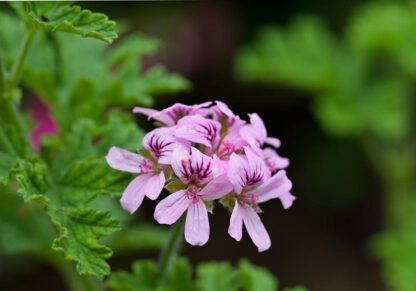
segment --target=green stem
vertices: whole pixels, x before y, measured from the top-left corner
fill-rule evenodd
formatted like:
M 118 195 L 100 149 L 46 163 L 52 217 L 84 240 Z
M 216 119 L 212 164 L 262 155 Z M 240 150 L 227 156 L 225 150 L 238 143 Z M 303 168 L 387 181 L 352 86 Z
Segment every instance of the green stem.
M 158 268 L 161 281 L 165 280 L 166 277 L 169 271 L 170 266 L 172 261 L 177 254 L 181 245 L 183 238 L 183 233 L 185 222 L 185 215 L 181 215 L 183 216 L 177 221 L 172 230 L 169 239 L 166 243 L 163 249 L 159 259 L 159 268 Z
M 11 90 L 16 87 L 19 81 L 20 77 L 23 67 L 24 62 L 28 53 L 31 43 L 36 32 L 36 28 L 32 27 L 28 28 L 28 29 L 23 42 L 16 59 L 11 70 L 10 75 L 9 81 L 8 85 Z
M 18 54 L 10 72 L 8 82 L 4 81 L 6 76 L 2 62 L 0 62 L 0 66 L 2 83 L 0 94 L 1 105 L 0 108 L 0 116 L 3 122 L 13 128 L 12 130 L 18 134 L 19 140 L 15 142 L 16 151 L 22 156 L 26 156 L 30 151 L 30 145 L 28 139 L 28 132 L 27 127 L 15 103 L 13 96 L 14 91 L 19 81 L 24 62 L 28 53 L 32 41 L 36 31 L 36 28 L 28 28 L 27 32 Z

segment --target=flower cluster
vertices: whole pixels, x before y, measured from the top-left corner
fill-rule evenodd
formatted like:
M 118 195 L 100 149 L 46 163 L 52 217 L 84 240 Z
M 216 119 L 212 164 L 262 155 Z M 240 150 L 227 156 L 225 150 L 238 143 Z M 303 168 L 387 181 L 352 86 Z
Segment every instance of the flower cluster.
M 292 185 L 284 170 L 289 164 L 288 159 L 279 156 L 273 148 L 263 146 L 268 145 L 278 149 L 280 142 L 277 138 L 268 137 L 263 120 L 255 113 L 249 115 L 250 123 L 246 122 L 236 115 L 223 102 L 218 101 L 189 106 L 179 103 L 160 111 L 139 107 L 134 108 L 133 112 L 143 114 L 156 121 L 161 126 L 146 134 L 143 140 L 143 148 L 137 154 L 112 146 L 106 158 L 109 165 L 115 169 L 137 174 L 124 191 L 121 200 L 122 207 L 131 213 L 135 212 L 141 204 L 145 196 L 153 200 L 157 199 L 164 187 L 171 193 L 157 204 L 153 217 L 161 224 L 174 224 L 186 211 L 185 240 L 192 245 L 203 245 L 208 241 L 210 229 L 207 212 L 212 210 L 213 201 L 217 200 L 232 211 L 228 232 L 237 241 L 241 240 L 243 224 L 260 252 L 269 248 L 271 244 L 270 238 L 258 214 L 261 210 L 259 204 L 274 198 L 279 198 L 285 209 L 291 206 L 295 198 L 290 192 Z

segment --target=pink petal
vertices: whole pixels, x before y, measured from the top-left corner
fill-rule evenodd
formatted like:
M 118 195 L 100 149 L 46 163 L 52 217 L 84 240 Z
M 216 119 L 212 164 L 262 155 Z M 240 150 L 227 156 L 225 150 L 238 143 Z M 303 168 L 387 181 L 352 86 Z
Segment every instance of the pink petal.
M 257 133 L 260 140 L 263 141 L 267 138 L 267 133 L 266 128 L 263 121 L 257 113 L 251 113 L 253 114 L 249 114 L 250 120 L 250 122 L 254 129 Z
M 205 244 L 209 238 L 210 227 L 209 226 L 208 213 L 205 205 L 200 198 L 196 203 L 191 203 L 189 206 L 186 219 L 185 228 L 185 240 L 192 245 L 196 245 L 200 246 Z
M 230 109 L 226 104 L 220 101 L 214 101 L 216 102 L 216 106 L 221 112 L 221 113 L 230 118 L 237 118 L 237 117 Z
M 147 187 L 142 191 L 144 191 L 146 196 L 152 200 L 156 200 L 159 196 L 163 189 L 166 180 L 163 172 L 160 172 L 158 176 L 156 174 L 152 176 L 151 181 L 150 178 L 148 182 L 145 186 Z
M 251 147 L 244 147 L 244 151 L 246 155 L 248 164 L 248 168 L 249 176 L 254 177 L 260 177 L 256 180 L 260 180 L 257 182 L 260 182 L 268 178 L 269 172 L 265 163 L 264 160 L 255 154 Z
M 242 175 L 243 174 L 246 167 L 246 161 L 238 155 L 234 153 L 232 154 L 231 154 L 228 166 L 227 174 L 229 179 L 233 186 L 235 192 L 239 194 L 242 190 L 244 186 L 244 181 Z
M 228 232 L 235 240 L 240 241 L 242 237 L 243 218 L 240 210 L 241 206 L 236 202 L 231 216 L 230 223 L 228 230 Z
M 186 190 L 180 190 L 168 196 L 161 201 L 157 205 L 154 213 L 154 217 L 157 222 L 161 224 L 166 224 L 170 225 L 176 222 L 187 209 L 192 202 L 192 200 L 188 199 L 186 195 Z
M 280 147 L 281 143 L 279 139 L 277 138 L 272 137 L 268 137 L 265 139 L 265 143 L 266 143 L 273 146 L 273 147 L 278 148 Z
M 204 184 L 212 179 L 212 170 L 213 162 L 211 158 L 203 154 L 196 148 L 192 147 L 191 149 L 191 153 L 182 149 L 175 149 L 172 155 L 172 168 L 175 174 L 187 185 L 193 178 L 198 184 Z
M 288 193 L 283 194 L 278 197 L 281 201 L 282 205 L 283 205 L 284 209 L 287 209 L 291 207 L 293 203 L 296 199 L 295 195 L 294 197 L 290 192 L 286 192 Z
M 150 120 L 150 116 L 158 112 L 157 110 L 148 108 L 140 107 L 139 108 L 138 106 L 133 108 L 132 112 L 135 113 L 143 114 L 149 117 Z
M 280 198 L 280 196 L 284 195 L 289 192 L 292 187 L 292 183 L 291 182 L 286 175 L 286 173 L 283 169 L 274 175 L 269 179 L 252 191 L 254 193 L 258 195 L 258 204 L 275 198 Z
M 258 247 L 258 251 L 261 252 L 269 249 L 271 245 L 271 241 L 267 231 L 265 228 L 258 215 L 251 207 L 244 207 L 246 208 L 241 207 L 241 211 L 244 223 L 248 233 L 254 243 Z
M 111 147 L 106 157 L 107 163 L 114 169 L 127 172 L 134 173 L 141 173 L 140 164 L 144 158 L 137 154 L 128 151 L 118 147 Z
M 172 135 L 174 128 L 169 128 L 164 127 L 160 128 L 157 128 L 147 133 L 143 139 L 143 144 L 144 148 L 148 150 L 153 157 L 157 160 L 159 164 L 171 164 L 172 153 L 175 148 L 180 148 L 185 150 L 190 148 L 190 143 L 186 141 L 179 140 Z
M 219 139 L 221 128 L 221 124 L 215 120 L 207 119 L 203 117 L 198 115 L 192 116 L 186 116 L 182 118 L 178 121 L 177 127 L 173 134 L 177 137 L 182 138 L 189 141 L 202 144 L 210 148 L 215 146 Z
M 154 119 L 166 125 L 167 126 L 171 126 L 175 125 L 178 120 L 184 116 L 192 115 L 201 113 L 202 116 L 207 111 L 203 108 L 210 106 L 212 102 L 206 102 L 201 104 L 195 105 L 188 105 L 177 103 L 167 108 L 160 111 L 140 107 L 136 107 L 132 112 L 142 113 L 149 116 L 149 118 Z
M 163 173 L 158 175 L 152 174 L 143 174 L 137 177 L 131 181 L 123 193 L 120 201 L 123 208 L 131 213 L 133 213 L 138 209 L 142 202 L 145 196 L 151 197 L 152 199 L 156 199 L 162 190 L 163 189 L 164 179 Z M 163 177 L 162 179 L 161 174 Z
M 232 185 L 229 180 L 227 174 L 223 174 L 219 176 L 210 181 L 199 193 L 200 196 L 205 200 L 215 200 L 221 198 L 231 192 L 233 189 Z
M 282 157 L 279 155 L 277 153 L 274 149 L 269 148 L 265 148 L 263 151 L 263 157 L 266 164 L 272 173 L 273 172 L 282 169 L 287 168 L 289 165 L 289 159 Z

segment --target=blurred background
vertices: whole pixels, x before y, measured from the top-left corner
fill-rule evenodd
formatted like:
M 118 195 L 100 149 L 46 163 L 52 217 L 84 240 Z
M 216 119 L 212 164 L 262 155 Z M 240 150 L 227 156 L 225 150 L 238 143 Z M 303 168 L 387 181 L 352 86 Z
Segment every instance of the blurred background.
M 244 57 L 251 58 L 243 48 L 257 44 L 259 32 L 266 26 L 279 27 L 284 30 L 295 25 L 292 20 L 307 14 L 319 20 L 331 36 L 331 41 L 341 47 L 347 24 L 354 13 L 366 5 L 364 1 L 349 0 L 331 1 L 308 1 L 294 0 L 269 4 L 250 1 L 220 2 L 206 1 L 142 2 L 81 2 L 83 7 L 108 14 L 110 18 L 130 22 L 129 31 L 136 31 L 161 39 L 164 47 L 158 56 L 146 59 L 147 64 L 164 63 L 169 70 L 183 74 L 193 85 L 191 92 L 177 96 L 164 96 L 156 99 L 155 108 L 160 110 L 177 102 L 190 104 L 213 100 L 221 100 L 227 103 L 234 112 L 242 116 L 255 111 L 263 117 L 270 136 L 281 138 L 280 154 L 290 158 L 291 164 L 287 171 L 294 185 L 293 192 L 298 198 L 293 207 L 285 212 L 277 200 L 267 204 L 261 217 L 271 236 L 273 245 L 269 251 L 259 254 L 247 235 L 238 243 L 226 234 L 230 217 L 223 208 L 217 207 L 211 219 L 211 238 L 205 247 L 192 247 L 185 245 L 183 251 L 193 263 L 209 260 L 228 260 L 235 262 L 244 257 L 266 267 L 278 277 L 281 286 L 303 285 L 312 291 L 387 291 L 380 261 L 370 247 L 370 239 L 384 230 L 386 225 L 385 183 L 362 141 L 362 135 L 370 138 L 369 144 L 383 140 L 383 129 L 377 125 L 385 116 L 371 102 L 360 105 L 362 114 L 349 118 L 355 120 L 373 110 L 377 116 L 375 125 L 352 130 L 338 130 L 336 117 L 328 121 L 317 107 L 334 86 L 321 85 L 320 79 L 308 84 L 302 77 L 302 68 L 290 75 L 277 71 L 250 73 L 250 66 L 244 66 Z M 30 286 L 31 290 L 62 290 L 59 276 L 46 266 L 33 262 L 28 264 L 26 271 L 17 273 L 3 269 L 0 279 L 0 290 L 24 290 Z M 143 258 L 143 253 L 136 256 L 114 256 L 110 261 L 113 270 L 121 268 L 128 269 L 133 260 Z M 388 76 L 392 64 L 382 61 L 383 67 L 373 66 L 370 74 Z M 305 55 L 300 41 L 299 46 L 287 47 L 289 57 L 302 59 Z M 311 62 L 304 65 L 309 68 L 321 68 L 320 60 L 311 54 Z M 151 219 L 154 206 L 146 200 L 143 212 Z M 149 130 L 152 125 L 143 118 L 138 117 L 139 126 Z M 312 35 L 310 40 L 324 55 L 327 50 L 318 48 L 321 40 Z M 384 143 L 389 146 L 401 138 L 395 136 Z M 345 57 L 345 63 L 354 62 L 356 54 L 353 58 Z M 311 70 L 310 76 L 319 75 L 320 71 Z M 334 59 L 323 59 L 331 64 L 338 61 Z M 272 49 L 265 58 L 275 55 Z M 394 102 L 388 102 L 386 107 L 395 106 Z M 391 37 L 386 43 L 397 41 Z M 404 62 L 411 61 L 411 53 Z M 272 75 L 267 82 L 263 82 L 268 75 Z M 282 39 L 287 40 L 292 36 L 286 35 Z M 292 66 L 282 61 L 282 66 Z M 394 112 L 401 115 L 400 108 Z M 331 74 L 322 79 L 331 79 Z M 150 252 L 146 257 L 155 257 Z M 276 60 L 277 67 L 281 64 Z

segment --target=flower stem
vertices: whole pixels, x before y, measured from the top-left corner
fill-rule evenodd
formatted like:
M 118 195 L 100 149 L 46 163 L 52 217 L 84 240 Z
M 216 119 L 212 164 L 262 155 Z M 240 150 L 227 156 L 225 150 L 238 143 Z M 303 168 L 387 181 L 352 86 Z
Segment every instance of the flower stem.
M 185 215 L 184 214 L 176 223 L 171 231 L 170 236 L 163 249 L 159 259 L 159 273 L 161 282 L 164 281 L 169 271 L 172 262 L 174 258 L 177 254 L 181 245 L 183 238 L 182 234 L 184 229 L 185 221 Z

